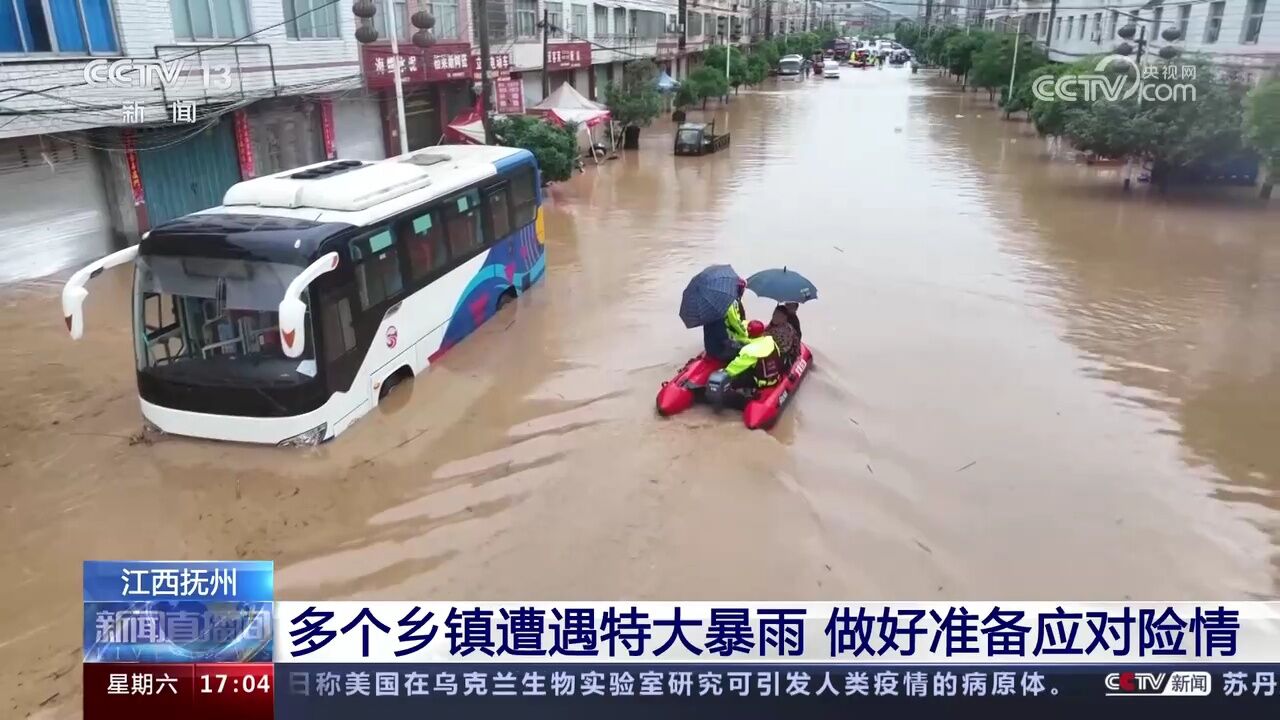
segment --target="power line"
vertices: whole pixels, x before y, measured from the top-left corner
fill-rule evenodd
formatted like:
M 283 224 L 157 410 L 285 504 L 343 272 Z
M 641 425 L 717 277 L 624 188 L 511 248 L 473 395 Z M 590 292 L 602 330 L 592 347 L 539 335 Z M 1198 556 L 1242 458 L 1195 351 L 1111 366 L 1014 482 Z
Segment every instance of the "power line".
M 180 61 L 211 51 L 237 44 L 260 34 L 286 25 L 308 15 L 338 4 L 341 0 L 329 0 L 323 4 L 315 7 L 307 11 L 275 24 L 269 25 L 240 37 L 220 43 L 207 46 L 202 46 L 192 52 L 169 60 Z M 28 94 L 46 92 L 54 90 L 87 86 L 87 81 L 46 88 L 42 91 L 21 90 L 14 88 L 0 88 L 0 92 L 17 92 L 16 96 L 3 98 L 3 101 L 10 101 L 24 96 Z M 61 71 L 51 71 L 51 73 L 35 77 L 47 77 L 53 74 L 61 74 Z

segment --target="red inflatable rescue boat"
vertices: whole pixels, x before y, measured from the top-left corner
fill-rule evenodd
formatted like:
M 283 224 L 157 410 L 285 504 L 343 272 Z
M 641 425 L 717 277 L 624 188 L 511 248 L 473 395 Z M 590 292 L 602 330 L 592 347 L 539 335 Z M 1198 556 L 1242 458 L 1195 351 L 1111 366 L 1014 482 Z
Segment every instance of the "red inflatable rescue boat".
M 812 366 L 812 353 L 808 346 L 802 343 L 800 356 L 776 385 L 757 390 L 742 410 L 743 422 L 750 429 L 768 428 L 772 427 Z M 704 400 L 708 383 L 714 373 L 723 369 L 725 362 L 700 354 L 688 362 L 672 380 L 664 382 L 656 398 L 656 409 L 661 416 L 670 416 L 686 410 L 695 403 Z

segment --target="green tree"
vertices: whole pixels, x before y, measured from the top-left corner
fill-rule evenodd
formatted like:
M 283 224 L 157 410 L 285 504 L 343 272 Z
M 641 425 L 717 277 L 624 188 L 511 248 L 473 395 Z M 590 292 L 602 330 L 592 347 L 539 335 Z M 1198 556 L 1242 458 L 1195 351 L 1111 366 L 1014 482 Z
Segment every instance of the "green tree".
M 974 56 L 970 77 L 972 84 L 988 90 L 990 98 L 999 92 L 1001 96 L 1001 103 L 1006 109 L 1006 114 L 1011 113 L 1007 97 L 1011 72 L 1015 70 L 1014 65 L 1015 36 L 1007 33 L 994 33 L 987 36 L 982 46 Z M 1027 37 L 1021 37 L 1016 55 L 1017 63 L 1015 81 L 1047 63 L 1047 56 Z
M 1251 92 L 1247 98 L 1245 108 L 1244 123 L 1248 144 L 1261 155 L 1266 176 L 1262 189 L 1262 197 L 1270 197 L 1272 186 L 1276 178 L 1280 176 L 1280 78 L 1274 77 L 1262 83 Z
M 752 50 L 752 57 L 760 57 L 766 65 L 766 68 L 776 68 L 781 57 L 776 43 L 770 40 L 757 43 Z
M 945 55 L 944 61 L 950 73 L 966 82 L 973 63 L 973 58 L 986 42 L 986 32 L 974 32 L 969 34 L 957 33 L 948 38 L 943 47 L 943 51 Z
M 524 115 L 511 115 L 493 120 L 494 134 L 503 145 L 527 149 L 535 156 L 542 173 L 543 179 L 550 182 L 570 179 L 578 153 L 576 128 L 573 124 L 555 125 L 535 117 Z
M 688 82 L 684 82 L 678 87 L 675 93 L 673 102 L 676 108 L 681 109 L 685 109 L 694 105 L 700 100 L 695 91 L 693 86 Z
M 729 60 L 729 84 L 736 90 L 748 80 L 748 70 L 746 58 L 738 48 L 729 48 L 730 53 Z M 704 55 L 704 66 L 718 69 L 723 74 L 726 61 L 725 57 L 726 47 L 721 45 L 710 48 Z
M 1145 82 L 1149 99 L 1140 103 L 1138 97 L 1075 104 L 1064 113 L 1063 133 L 1077 148 L 1112 157 L 1125 157 L 1148 161 L 1152 166 L 1152 182 L 1163 190 L 1177 170 L 1190 167 L 1213 167 L 1240 156 L 1244 149 L 1244 88 L 1243 84 L 1221 82 L 1207 65 L 1197 65 L 1196 78 L 1191 81 L 1195 95 L 1177 96 L 1172 90 L 1184 79 L 1149 78 Z
M 692 72 L 685 80 L 685 84 L 689 86 L 696 97 L 702 101 L 704 110 L 708 99 L 715 97 L 726 97 L 730 88 L 722 69 L 718 70 L 708 65 L 703 65 Z
M 947 27 L 930 31 L 924 45 L 925 60 L 931 65 L 948 65 L 946 47 L 949 40 L 958 34 L 958 29 Z
M 1089 57 L 1070 64 L 1049 64 L 1041 66 L 1023 76 L 1015 93 L 1015 97 L 1019 97 L 1028 103 L 1028 114 L 1038 133 L 1044 136 L 1061 136 L 1065 134 L 1069 114 L 1087 107 L 1087 103 L 1082 99 L 1069 101 L 1058 98 L 1042 99 L 1034 97 L 1033 87 L 1038 79 L 1047 75 L 1057 78 L 1065 74 L 1077 74 L 1093 72 L 1098 63 L 1097 58 Z
M 759 85 L 768 77 L 769 65 L 760 55 L 752 54 L 747 59 L 747 78 L 746 80 L 749 85 Z
M 661 113 L 661 98 L 656 85 L 658 74 L 657 65 L 650 59 L 640 59 L 625 64 L 621 83 L 609 83 L 605 89 L 605 101 L 616 121 L 627 127 L 646 127 Z
M 909 20 L 903 19 L 897 22 L 894 27 L 894 37 L 902 46 L 918 52 L 922 35 L 920 27 L 915 23 Z

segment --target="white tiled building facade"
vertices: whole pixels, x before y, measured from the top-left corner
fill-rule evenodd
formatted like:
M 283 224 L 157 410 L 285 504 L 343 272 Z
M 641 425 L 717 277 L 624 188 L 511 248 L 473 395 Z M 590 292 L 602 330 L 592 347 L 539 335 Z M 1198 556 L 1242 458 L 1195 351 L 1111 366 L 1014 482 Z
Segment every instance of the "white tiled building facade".
M 1023 32 L 1033 35 L 1042 46 L 1048 46 L 1051 60 L 1069 62 L 1086 56 L 1110 53 L 1123 40 L 1115 32 L 1126 24 L 1135 23 L 1140 30 L 1144 29 L 1149 51 L 1156 52 L 1163 45 L 1173 45 L 1186 54 L 1200 54 L 1218 64 L 1240 68 L 1242 73 L 1255 79 L 1275 69 L 1280 60 L 1280 0 L 1191 0 L 1187 2 L 1106 2 L 1102 0 L 1061 0 L 1055 5 L 1048 0 L 996 0 L 987 4 L 984 21 L 988 28 L 1015 28 L 1020 21 Z M 1182 38 L 1172 42 L 1162 39 L 1162 33 L 1170 26 L 1182 30 Z
M 10 259 L 0 271 L 0 283 L 45 274 L 136 240 L 142 231 L 168 219 L 216 204 L 227 187 L 238 180 L 336 156 L 375 159 L 400 152 L 386 18 L 394 3 L 405 69 L 406 142 L 413 149 L 437 143 L 448 120 L 472 105 L 478 47 L 474 6 L 469 0 L 378 0 L 373 26 L 381 36 L 371 45 L 358 44 L 351 0 L 0 0 L 0 188 L 0 247 Z M 492 54 L 508 88 L 520 86 L 525 107 L 541 100 L 544 71 L 552 89 L 568 81 L 585 95 L 599 97 L 627 60 L 655 57 L 673 76 L 682 77 L 700 52 L 716 42 L 744 42 L 763 31 L 762 0 L 699 0 L 688 4 L 683 44 L 676 0 L 621 0 L 606 2 L 548 2 L 544 0 L 485 0 Z M 423 9 L 435 16 L 434 45 L 426 51 L 413 46 L 410 16 Z M 148 79 L 135 72 L 111 78 L 108 71 L 121 59 L 169 61 Z M 551 68 L 543 69 L 543 15 L 548 18 Z

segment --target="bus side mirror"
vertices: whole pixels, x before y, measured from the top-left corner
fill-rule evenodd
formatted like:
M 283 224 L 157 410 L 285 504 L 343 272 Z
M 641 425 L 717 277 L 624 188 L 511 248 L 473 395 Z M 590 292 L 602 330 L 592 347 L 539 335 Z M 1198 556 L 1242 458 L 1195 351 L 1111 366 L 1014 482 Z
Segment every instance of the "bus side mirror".
M 311 264 L 290 283 L 279 306 L 279 329 L 282 349 L 285 355 L 290 358 L 300 357 L 306 344 L 306 327 L 305 323 L 306 305 L 301 299 L 302 294 L 310 283 L 320 276 L 337 268 L 340 259 L 336 252 L 330 252 Z
M 83 313 L 83 303 L 89 294 L 86 288 L 88 281 L 96 277 L 106 270 L 133 261 L 138 253 L 138 246 L 134 245 L 104 257 L 74 273 L 64 286 L 62 293 L 62 306 L 65 323 L 72 340 L 79 340 L 83 335 L 84 328 Z

